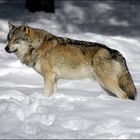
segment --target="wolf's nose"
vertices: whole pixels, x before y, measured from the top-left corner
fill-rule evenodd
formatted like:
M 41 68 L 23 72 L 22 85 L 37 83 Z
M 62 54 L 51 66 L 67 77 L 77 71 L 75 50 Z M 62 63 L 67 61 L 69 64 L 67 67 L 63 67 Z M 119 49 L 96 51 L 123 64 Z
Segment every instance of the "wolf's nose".
M 5 48 L 6 52 L 9 52 L 9 47 L 7 45 Z

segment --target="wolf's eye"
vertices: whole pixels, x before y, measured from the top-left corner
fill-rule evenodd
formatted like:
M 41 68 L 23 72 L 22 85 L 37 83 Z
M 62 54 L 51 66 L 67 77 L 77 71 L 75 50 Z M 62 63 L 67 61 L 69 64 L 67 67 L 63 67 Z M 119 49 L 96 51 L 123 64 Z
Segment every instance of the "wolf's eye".
M 15 38 L 17 39 L 14 39 L 14 43 L 19 43 L 19 38 Z

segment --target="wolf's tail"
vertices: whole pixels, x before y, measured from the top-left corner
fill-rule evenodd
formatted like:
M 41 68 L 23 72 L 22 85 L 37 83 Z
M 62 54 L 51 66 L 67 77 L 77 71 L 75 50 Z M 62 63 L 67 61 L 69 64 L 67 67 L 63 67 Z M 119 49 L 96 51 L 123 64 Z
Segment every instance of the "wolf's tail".
M 133 81 L 131 76 L 126 65 L 124 66 L 126 66 L 124 71 L 120 77 L 119 78 L 119 82 L 118 80 L 120 88 L 124 91 L 125 91 L 125 92 L 127 95 L 129 99 L 134 100 L 135 100 L 137 93 L 136 88 Z
M 122 54 L 115 50 L 113 50 L 113 58 L 114 58 L 119 62 L 120 62 L 122 67 L 122 71 L 118 79 L 118 83 L 120 88 L 126 93 L 129 99 L 134 100 L 135 100 L 137 93 L 137 91 L 132 78 L 130 73 L 129 72 L 128 67 L 127 67 L 125 58 L 122 56 Z

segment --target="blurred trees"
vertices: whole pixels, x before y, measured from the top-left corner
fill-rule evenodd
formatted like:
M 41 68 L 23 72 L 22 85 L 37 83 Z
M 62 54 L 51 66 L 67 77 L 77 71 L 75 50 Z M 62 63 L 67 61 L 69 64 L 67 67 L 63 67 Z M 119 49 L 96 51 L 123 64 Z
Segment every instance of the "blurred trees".
M 26 0 L 25 3 L 25 5 L 26 9 L 27 9 L 32 12 L 41 11 L 49 12 L 50 13 L 54 13 L 55 11 L 55 9 L 54 0 Z

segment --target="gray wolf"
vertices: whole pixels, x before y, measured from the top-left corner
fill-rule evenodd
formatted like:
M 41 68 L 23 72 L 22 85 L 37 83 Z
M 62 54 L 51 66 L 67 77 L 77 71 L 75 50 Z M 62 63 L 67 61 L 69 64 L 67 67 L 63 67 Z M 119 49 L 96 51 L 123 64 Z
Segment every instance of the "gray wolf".
M 103 88 L 108 91 L 112 93 L 116 96 L 122 99 L 130 99 L 134 100 L 136 96 L 136 89 L 125 60 L 121 53 L 102 44 L 94 42 L 81 41 L 63 37 L 58 37 L 49 33 L 46 31 L 39 29 L 33 28 L 29 26 L 25 23 L 19 26 L 9 23 L 9 32 L 7 38 L 8 42 L 5 50 L 9 53 L 15 53 L 22 63 L 34 69 L 43 76 L 44 80 L 44 93 L 46 96 L 50 96 L 53 94 L 55 85 L 56 85 L 58 79 L 62 78 L 63 79 L 81 79 L 85 78 L 96 79 Z

